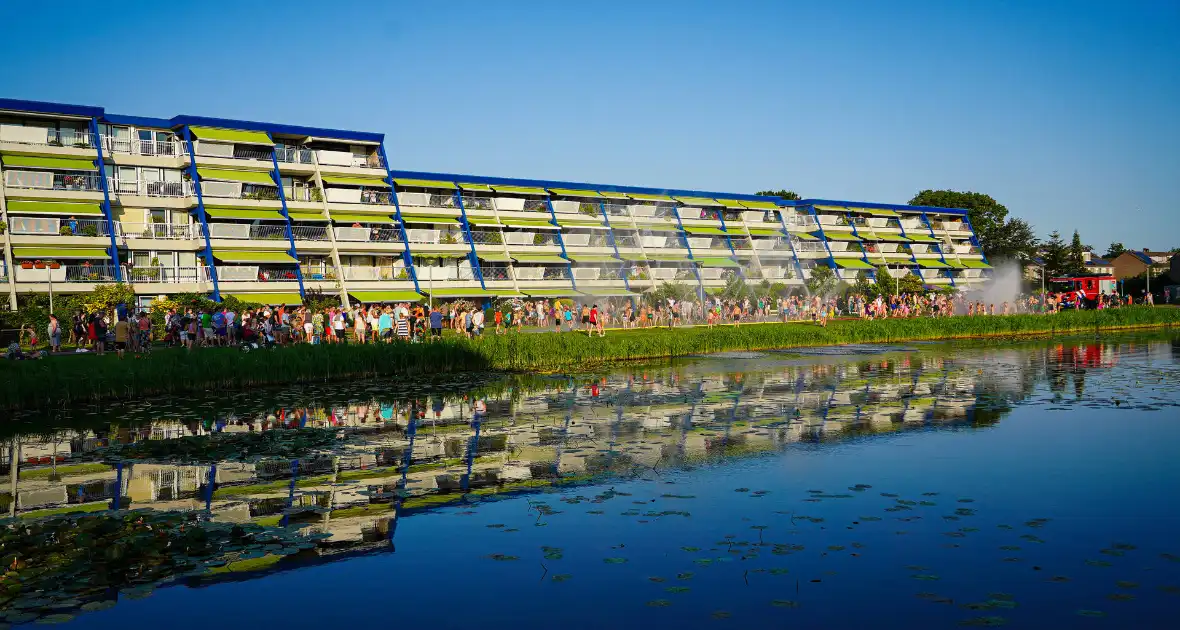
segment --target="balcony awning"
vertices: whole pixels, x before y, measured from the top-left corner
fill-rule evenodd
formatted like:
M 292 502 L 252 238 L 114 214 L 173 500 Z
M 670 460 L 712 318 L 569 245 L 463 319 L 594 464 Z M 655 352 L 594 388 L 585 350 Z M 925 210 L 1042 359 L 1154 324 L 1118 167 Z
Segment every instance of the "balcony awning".
M 389 184 L 385 179 L 373 177 L 341 176 L 332 175 L 325 175 L 321 177 L 325 184 L 343 185 L 350 186 L 360 186 L 374 188 L 378 187 L 383 188 L 389 188 Z
M 782 208 L 773 202 L 761 201 L 741 201 L 743 206 L 749 209 L 774 210 L 782 209 Z
M 874 269 L 873 266 L 860 259 L 848 258 L 833 258 L 834 262 L 840 267 L 846 269 Z
M 562 227 L 590 229 L 607 229 L 603 223 L 601 218 L 580 218 L 557 216 L 557 222 Z
M 668 203 L 673 203 L 676 201 L 673 197 L 666 195 L 649 194 L 629 193 L 628 196 L 632 199 L 643 201 L 663 202 Z
M 507 227 L 523 228 L 542 229 L 556 230 L 560 228 L 546 220 L 538 219 L 526 219 L 502 217 L 500 222 Z
M 214 141 L 272 146 L 275 144 L 266 132 L 223 129 L 208 127 L 192 126 L 190 130 L 198 139 Z
M 256 251 L 221 249 L 213 249 L 213 255 L 217 260 L 226 263 L 284 263 L 297 264 L 298 260 L 284 251 Z
M 648 260 L 656 262 L 688 262 L 689 259 L 687 253 L 650 253 L 646 255 Z
M 209 168 L 198 168 L 197 171 L 201 180 L 214 180 L 227 181 L 272 186 L 276 185 L 270 173 L 263 171 L 246 171 L 225 169 Z
M 591 297 L 639 297 L 641 294 L 622 287 L 589 287 L 580 291 L 580 294 Z
M 479 260 L 487 262 L 505 262 L 503 263 L 511 262 L 511 258 L 506 254 L 502 253 L 482 252 L 477 252 L 477 256 Z
M 492 192 L 492 187 L 486 184 L 464 183 L 459 183 L 458 186 L 462 191 L 481 192 Z
M 899 234 L 881 233 L 874 233 L 873 240 L 889 242 L 909 242 L 912 240 L 905 236 Z
M 740 268 L 741 264 L 728 258 L 701 258 L 693 260 L 702 267 L 715 268 Z
M 367 223 L 390 224 L 395 224 L 396 220 L 391 215 L 355 213 L 332 213 L 332 223 Z
M 715 200 L 726 208 L 739 209 L 744 208 L 743 203 L 737 200 L 727 199 L 719 199 Z
M 850 232 L 830 231 L 825 231 L 825 235 L 828 241 L 860 241 L 863 240 Z
M 697 226 L 685 226 L 684 231 L 692 235 L 719 235 L 723 236 L 727 234 L 725 230 L 721 228 Z
M 570 260 L 580 263 L 619 263 L 620 260 L 608 255 L 596 254 L 574 254 L 572 253 L 567 255 Z
M 472 225 L 481 226 L 499 227 L 500 224 L 495 217 L 474 217 L 469 215 L 467 218 L 467 222 Z
M 210 206 L 205 206 L 205 212 L 210 218 L 223 219 L 258 220 L 286 221 L 286 219 L 279 210 L 248 209 Z
M 680 228 L 675 222 L 659 221 L 655 221 L 636 219 L 635 222 L 636 229 L 642 230 L 655 231 L 680 232 Z
M 88 216 L 103 215 L 102 206 L 96 203 L 53 202 L 49 201 L 17 200 L 10 200 L 7 205 L 8 214 L 46 214 L 72 216 Z
M 840 206 L 820 205 L 815 205 L 814 209 L 818 211 L 836 212 L 840 212 L 842 213 L 847 212 L 848 208 Z
M 648 258 L 640 253 L 621 253 L 620 258 L 625 261 L 644 261 Z
M 412 291 L 349 291 L 348 295 L 359 302 L 368 304 L 375 303 L 416 302 L 421 301 L 423 296 L 416 292 Z
M 223 294 L 224 296 L 233 297 L 245 303 L 252 304 L 261 304 L 271 306 L 297 306 L 303 304 L 303 299 L 298 292 L 275 292 L 273 293 L 235 293 Z
M 562 196 L 596 198 L 602 197 L 599 192 L 591 190 L 568 189 L 558 188 L 550 188 L 549 190 L 551 194 Z
M 941 269 L 950 268 L 950 265 L 945 264 L 940 261 L 934 260 L 918 260 L 918 266 L 922 268 L 928 268 Z
M 987 263 L 986 263 L 981 260 L 973 259 L 961 259 L 962 264 L 967 268 L 972 269 L 990 269 L 993 267 Z
M 692 197 L 675 197 L 674 199 L 685 205 L 697 207 L 704 206 L 716 206 L 721 205 L 715 200 L 710 198 Z
M 756 250 L 757 256 L 761 259 L 786 258 L 793 258 L 794 256 L 790 250 L 784 249 L 771 249 L 769 250 Z
M 927 243 L 936 243 L 941 242 L 936 238 L 927 234 L 913 233 L 908 233 L 907 236 L 910 240 L 914 242 Z
M 0 160 L 5 168 L 12 168 L 19 167 L 23 168 L 46 169 L 75 170 L 93 171 L 98 169 L 93 160 L 78 158 L 26 156 L 22 155 L 5 155 Z
M 768 229 L 749 229 L 750 235 L 755 236 L 760 236 L 783 237 L 785 236 L 782 231 L 778 230 Z
M 292 221 L 319 222 L 328 222 L 328 219 L 321 212 L 305 211 L 288 211 L 288 215 Z
M 458 187 L 452 182 L 436 180 L 408 179 L 395 179 L 394 182 L 401 187 L 409 187 L 428 188 L 453 190 Z
M 802 241 L 818 241 L 819 239 L 817 236 L 809 233 L 801 232 L 789 232 L 790 235 Z
M 103 248 L 79 248 L 57 247 L 19 247 L 13 246 L 12 251 L 13 258 L 30 259 L 110 259 L 108 251 Z
M 400 215 L 403 222 L 410 223 L 442 223 L 458 221 L 460 217 L 457 215 L 432 213 L 414 212 L 404 212 Z
M 946 258 L 946 262 L 951 268 L 956 269 L 963 269 L 967 268 L 965 264 L 956 258 Z
M 503 193 L 529 195 L 548 195 L 547 191 L 543 188 L 505 185 L 492 185 L 493 190 L 498 193 Z
M 860 208 L 847 208 L 852 212 L 868 214 L 873 216 L 882 217 L 895 217 L 899 216 L 896 211 L 884 209 Z
M 529 297 L 575 297 L 581 294 L 571 287 L 564 288 L 550 288 L 536 289 L 524 288 L 523 291 Z
M 551 254 L 514 254 L 510 255 L 516 262 L 521 263 L 544 264 L 567 264 L 569 261 L 557 255 Z
M 452 250 L 443 250 L 435 248 L 429 245 L 423 245 L 421 246 L 412 246 L 411 254 L 416 258 L 424 258 L 428 259 L 432 258 L 445 259 L 465 259 L 469 257 L 469 251 L 464 251 L 460 252 Z
M 497 296 L 512 297 L 518 297 L 523 295 L 510 289 L 484 289 L 477 287 L 468 288 L 456 287 L 439 288 L 431 289 L 426 291 L 432 298 L 451 298 L 474 297 L 493 297 Z
M 604 197 L 612 199 L 628 199 L 629 195 L 621 192 L 601 190 L 597 192 Z

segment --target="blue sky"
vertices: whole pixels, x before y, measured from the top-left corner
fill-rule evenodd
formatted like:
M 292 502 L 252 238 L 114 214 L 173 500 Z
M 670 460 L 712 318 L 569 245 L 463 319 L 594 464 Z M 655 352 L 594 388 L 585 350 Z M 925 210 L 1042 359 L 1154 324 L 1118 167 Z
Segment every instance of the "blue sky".
M 1041 233 L 1078 231 L 1101 252 L 1113 240 L 1134 248 L 1180 246 L 1180 2 L 965 2 L 692 2 L 419 1 L 355 2 L 215 0 L 188 3 L 116 2 L 108 14 L 95 14 L 95 4 L 58 0 L 52 14 L 6 10 L 0 48 L 0 96 L 104 106 L 110 112 L 164 117 L 193 114 L 383 132 L 395 168 L 738 192 L 787 187 L 810 197 L 903 203 L 924 187 L 988 192 Z

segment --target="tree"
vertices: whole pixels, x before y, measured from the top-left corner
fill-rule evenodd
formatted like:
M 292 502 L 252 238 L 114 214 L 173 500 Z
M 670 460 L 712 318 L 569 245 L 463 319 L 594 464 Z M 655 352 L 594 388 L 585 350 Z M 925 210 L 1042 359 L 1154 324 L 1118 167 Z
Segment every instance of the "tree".
M 1085 248 L 1081 241 L 1079 232 L 1075 229 L 1068 251 L 1067 259 L 1068 273 L 1079 274 L 1085 272 L 1085 263 L 1084 256 Z
M 837 279 L 835 274 L 832 269 L 826 266 L 817 266 L 811 269 L 810 276 L 805 284 L 811 294 L 825 297 L 833 291 L 837 283 Z
M 755 194 L 762 196 L 766 196 L 779 197 L 786 200 L 797 201 L 802 198 L 795 192 L 785 189 L 775 191 L 771 190 L 760 191 Z
M 898 293 L 898 282 L 889 272 L 888 267 L 881 265 L 876 269 L 876 283 L 878 291 L 882 296 L 889 297 Z
M 898 280 L 897 287 L 898 293 L 909 294 L 922 293 L 925 287 L 923 281 L 918 276 L 911 272 Z
M 1116 258 L 1126 252 L 1127 250 L 1123 243 L 1119 242 L 1112 242 L 1105 253 L 1103 257 L 1108 260 Z
M 987 194 L 946 190 L 923 190 L 910 200 L 910 205 L 946 208 L 958 208 L 967 210 L 969 220 L 984 252 L 988 257 L 1005 258 L 1026 262 L 1032 258 L 1037 246 L 1037 239 L 1028 223 L 1018 218 L 1008 219 L 1009 210 Z
M 1050 233 L 1048 241 L 1043 244 L 1042 251 L 1042 255 L 1044 271 L 1046 278 L 1058 276 L 1068 273 L 1069 259 L 1068 251 L 1059 234 L 1056 230 Z

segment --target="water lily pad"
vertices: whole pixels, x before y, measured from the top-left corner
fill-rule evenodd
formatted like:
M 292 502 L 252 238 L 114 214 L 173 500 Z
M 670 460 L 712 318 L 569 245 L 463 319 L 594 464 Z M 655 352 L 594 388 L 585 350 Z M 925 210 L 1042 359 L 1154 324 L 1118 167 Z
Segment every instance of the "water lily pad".
M 550 560 L 561 560 L 563 557 L 563 550 L 560 548 L 544 546 L 540 548 L 542 549 L 545 559 Z
M 693 578 L 695 574 L 692 572 L 682 572 L 677 574 L 677 580 L 689 580 Z
M 1047 579 L 1048 582 L 1055 583 L 1066 583 L 1071 581 L 1071 577 L 1063 576 L 1058 575 Z
M 1121 557 L 1125 555 L 1123 551 L 1112 549 L 1101 549 L 1100 553 L 1114 557 Z
M 130 599 L 142 599 L 148 597 L 154 593 L 154 587 L 150 585 L 145 585 L 123 590 L 122 594 Z
M 832 551 L 841 551 L 845 549 L 845 547 L 841 545 L 831 545 L 827 548 Z
M 1114 549 L 1122 551 L 1127 551 L 1136 550 L 1137 548 L 1135 545 L 1123 543 L 1116 543 L 1110 546 Z
M 1162 592 L 1173 595 L 1180 595 L 1180 586 L 1172 585 L 1163 585 L 1158 587 Z
M 692 561 L 699 566 L 708 566 L 713 563 L 713 559 L 703 558 L 698 558 Z
M 999 549 L 1007 551 L 1017 551 L 1021 549 L 1021 547 L 1012 545 L 1003 545 L 1005 546 L 1000 546 Z
M 562 582 L 567 581 L 572 578 L 572 574 L 556 574 L 550 579 L 554 582 Z
M 722 619 L 728 619 L 733 615 L 727 611 L 716 611 L 711 614 L 711 618 L 719 620 Z
M 796 601 L 792 600 L 786 600 L 776 599 L 771 601 L 771 605 L 775 607 L 786 608 L 798 608 L 800 604 Z
M 1119 588 L 1128 589 L 1138 588 L 1141 585 L 1137 582 L 1131 581 L 1117 581 L 1116 584 Z
M 1029 542 L 1036 543 L 1040 544 L 1046 542 L 1043 540 L 1036 536 L 1029 534 L 1024 534 L 1020 538 Z
M 1180 555 L 1169 553 L 1161 553 L 1160 557 L 1166 560 L 1173 562 L 1180 562 Z
M 680 586 L 671 586 L 665 588 L 665 591 L 671 593 L 683 593 L 688 592 L 692 589 L 690 587 Z
M 663 577 L 659 576 L 650 576 L 649 575 L 648 580 L 655 583 L 662 583 L 666 581 L 667 580 Z
M 693 547 L 685 546 L 686 547 L 681 547 L 682 550 L 688 552 L 699 552 L 701 548 L 697 547 Z
M 930 574 L 916 574 L 909 576 L 913 579 L 927 581 L 936 581 L 941 579 L 938 575 Z
M 975 499 L 965 498 L 961 498 L 957 500 L 960 503 L 973 503 Z
M 672 605 L 672 602 L 670 600 L 662 599 L 657 599 L 655 600 L 650 600 L 645 604 L 649 607 L 667 607 Z
M 1074 612 L 1076 615 L 1080 616 L 1098 618 L 1105 617 L 1108 615 L 1104 612 L 1095 610 L 1080 609 Z
M 604 558 L 604 563 L 611 564 L 623 564 L 628 562 L 627 558 L 615 557 Z
M 37 623 L 45 625 L 64 623 L 74 620 L 74 615 L 62 613 L 57 613 L 43 616 L 37 620 Z
M 515 561 L 520 559 L 516 556 L 496 553 L 497 554 L 491 554 L 486 557 L 495 561 Z
M 789 569 L 785 568 L 778 567 L 776 568 L 772 568 L 767 571 L 772 575 L 783 575 L 789 573 Z
M 88 602 L 79 607 L 80 609 L 87 612 L 94 612 L 109 609 L 113 607 L 117 604 L 117 600 L 100 600 L 98 601 L 94 601 Z
M 1094 560 L 1088 559 L 1084 561 L 1087 566 L 1100 567 L 1109 567 L 1113 566 L 1111 562 L 1100 560 Z
M 688 495 L 666 494 L 662 494 L 660 498 L 677 499 L 694 499 L 697 497 L 694 495 Z
M 1107 595 L 1107 599 L 1114 601 L 1130 601 L 1135 599 L 1135 595 L 1128 593 L 1114 593 Z

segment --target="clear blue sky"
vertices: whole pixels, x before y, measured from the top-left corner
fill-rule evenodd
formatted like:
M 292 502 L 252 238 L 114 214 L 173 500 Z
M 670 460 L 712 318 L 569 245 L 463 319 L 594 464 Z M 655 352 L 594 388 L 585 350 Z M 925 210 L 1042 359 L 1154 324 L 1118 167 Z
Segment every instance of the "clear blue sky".
M 784 186 L 810 197 L 904 203 L 921 188 L 972 190 L 991 194 L 1041 233 L 1078 231 L 1101 252 L 1114 239 L 1136 248 L 1180 246 L 1180 2 L 1061 1 L 719 2 L 414 1 L 359 2 L 215 0 L 181 3 L 130 1 L 104 5 L 58 0 L 52 13 L 6 10 L 0 42 L 0 96 L 104 106 L 109 112 L 165 117 L 182 113 L 383 132 L 395 168 L 742 192 Z

